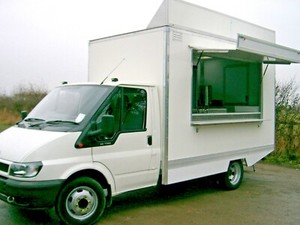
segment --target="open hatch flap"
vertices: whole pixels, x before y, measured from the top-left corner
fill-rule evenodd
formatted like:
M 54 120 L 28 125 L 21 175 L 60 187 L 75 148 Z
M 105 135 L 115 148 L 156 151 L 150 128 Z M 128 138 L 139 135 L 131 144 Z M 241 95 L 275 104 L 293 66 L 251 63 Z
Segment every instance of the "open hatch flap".
M 300 63 L 300 50 L 293 49 L 270 42 L 248 36 L 242 34 L 238 34 L 238 40 L 237 38 L 236 48 L 213 49 L 209 49 L 190 46 L 193 49 L 199 52 L 198 58 L 210 57 L 223 58 L 234 60 L 250 62 L 258 62 L 266 64 L 281 64 Z

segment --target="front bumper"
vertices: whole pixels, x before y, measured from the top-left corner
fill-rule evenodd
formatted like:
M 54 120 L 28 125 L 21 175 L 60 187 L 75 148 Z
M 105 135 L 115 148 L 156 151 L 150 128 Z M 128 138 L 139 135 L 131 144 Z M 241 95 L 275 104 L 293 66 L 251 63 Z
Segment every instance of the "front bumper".
M 54 206 L 56 199 L 58 193 L 64 181 L 64 180 L 37 181 L 22 181 L 10 179 L 0 176 L 0 199 L 10 204 L 22 207 L 31 208 L 50 208 Z

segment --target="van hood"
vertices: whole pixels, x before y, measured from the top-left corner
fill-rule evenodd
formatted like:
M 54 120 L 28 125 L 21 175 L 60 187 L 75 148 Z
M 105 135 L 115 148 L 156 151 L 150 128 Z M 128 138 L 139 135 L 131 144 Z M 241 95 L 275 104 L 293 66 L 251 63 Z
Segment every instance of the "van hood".
M 37 149 L 45 149 L 45 146 L 51 147 L 57 146 L 58 143 L 62 143 L 67 139 L 72 143 L 72 145 L 68 144 L 70 149 L 70 147 L 74 148 L 74 144 L 80 134 L 80 133 L 61 132 L 45 131 L 30 129 L 21 128 L 14 126 L 0 133 L 0 159 L 9 161 L 20 162 L 33 160 L 37 157 L 31 157 L 37 154 Z M 67 136 L 72 136 L 71 139 L 65 137 Z M 56 152 L 54 148 L 52 153 Z

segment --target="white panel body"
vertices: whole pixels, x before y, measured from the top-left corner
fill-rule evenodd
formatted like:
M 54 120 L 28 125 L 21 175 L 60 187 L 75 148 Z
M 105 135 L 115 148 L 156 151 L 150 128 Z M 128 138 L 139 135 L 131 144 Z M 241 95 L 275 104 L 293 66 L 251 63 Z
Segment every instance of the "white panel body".
M 263 123 L 246 123 L 210 125 L 197 127 L 191 125 L 191 98 L 192 76 L 192 49 L 188 46 L 202 46 L 210 48 L 223 48 L 235 45 L 234 41 L 224 40 L 198 33 L 171 27 L 163 27 L 91 41 L 90 48 L 89 79 L 93 82 L 100 82 L 110 73 L 108 80 L 115 77 L 119 78 L 119 83 L 136 84 L 148 83 L 158 87 L 159 103 L 159 109 L 154 129 L 160 129 L 161 166 L 164 184 L 168 184 L 222 172 L 226 171 L 230 161 L 236 159 L 246 159 L 248 165 L 252 165 L 273 150 L 274 144 L 274 66 L 269 66 L 263 84 Z M 162 121 L 158 125 L 157 121 Z
M 192 124 L 192 111 L 191 107 L 192 91 L 192 75 L 193 71 L 192 52 L 194 47 L 201 49 L 237 49 L 238 33 L 242 33 L 260 40 L 258 44 L 266 42 L 275 43 L 275 33 L 267 29 L 221 14 L 191 4 L 176 0 L 166 0 L 161 7 L 149 25 L 151 29 L 90 41 L 89 58 L 89 81 L 101 83 L 108 75 L 107 81 L 116 76 L 121 84 L 137 85 L 142 84 L 150 84 L 156 86 L 158 91 L 158 101 L 154 115 L 152 128 L 161 136 L 153 136 L 153 142 L 159 142 L 161 161 L 162 184 L 169 184 L 223 172 L 227 170 L 230 161 L 242 159 L 250 166 L 274 150 L 275 111 L 274 102 L 275 67 L 270 64 L 264 76 L 261 89 L 261 120 L 219 123 L 215 125 L 207 124 Z M 153 28 L 162 25 L 167 25 L 162 27 Z

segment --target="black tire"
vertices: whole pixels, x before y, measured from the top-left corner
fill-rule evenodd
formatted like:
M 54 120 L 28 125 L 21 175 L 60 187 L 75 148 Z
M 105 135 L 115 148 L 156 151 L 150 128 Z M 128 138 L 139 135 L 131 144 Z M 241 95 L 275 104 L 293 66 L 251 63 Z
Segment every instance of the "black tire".
M 91 178 L 87 177 L 81 177 L 72 181 L 64 186 L 60 192 L 56 204 L 56 212 L 60 219 L 66 224 L 78 225 L 87 224 L 94 224 L 98 220 L 99 220 L 105 208 L 106 202 L 104 191 L 101 185 L 95 180 Z
M 241 160 L 237 161 L 234 161 L 230 162 L 227 172 L 223 173 L 221 178 L 221 182 L 224 188 L 228 190 L 232 190 L 236 189 L 241 185 L 243 178 L 244 172 L 243 165 Z

